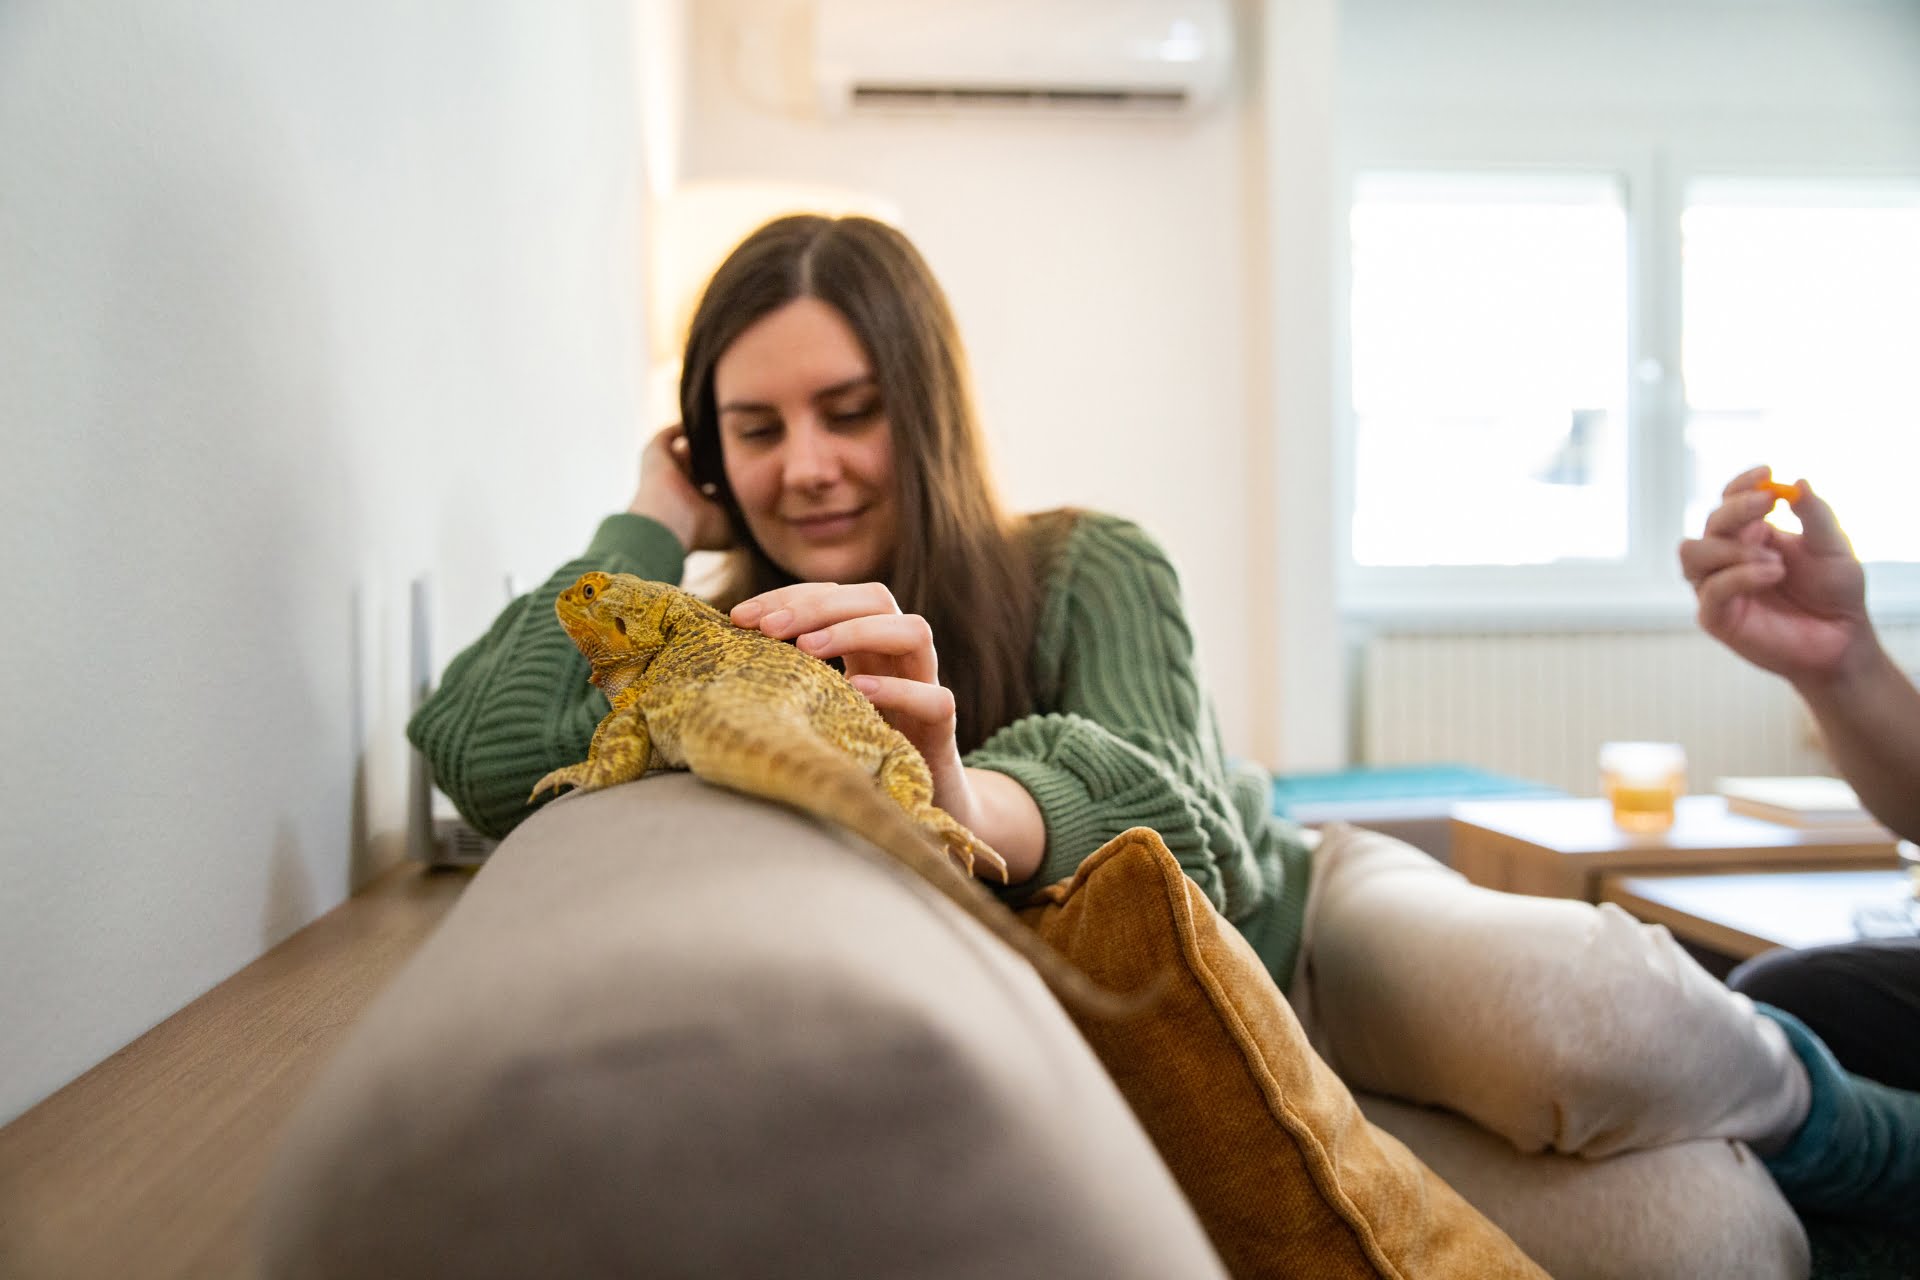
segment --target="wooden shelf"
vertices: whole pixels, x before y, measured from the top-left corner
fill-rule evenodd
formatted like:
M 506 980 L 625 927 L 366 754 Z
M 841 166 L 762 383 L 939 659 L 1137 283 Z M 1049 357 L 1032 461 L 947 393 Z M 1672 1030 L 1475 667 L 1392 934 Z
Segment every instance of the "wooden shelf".
M 0 1130 L 0 1274 L 15 1280 L 111 1276 L 212 1277 L 248 1275 L 254 1199 L 284 1122 L 331 1051 L 364 1008 L 437 925 L 472 875 L 403 864 L 385 873 L 356 895 Z

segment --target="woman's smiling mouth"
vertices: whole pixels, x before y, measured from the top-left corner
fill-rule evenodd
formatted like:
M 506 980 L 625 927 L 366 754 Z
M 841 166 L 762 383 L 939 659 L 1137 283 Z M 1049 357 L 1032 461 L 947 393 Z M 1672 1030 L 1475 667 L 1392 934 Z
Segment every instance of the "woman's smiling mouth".
M 787 522 L 801 537 L 809 541 L 830 541 L 844 537 L 852 532 L 867 508 L 863 506 L 849 510 L 815 515 L 787 517 Z

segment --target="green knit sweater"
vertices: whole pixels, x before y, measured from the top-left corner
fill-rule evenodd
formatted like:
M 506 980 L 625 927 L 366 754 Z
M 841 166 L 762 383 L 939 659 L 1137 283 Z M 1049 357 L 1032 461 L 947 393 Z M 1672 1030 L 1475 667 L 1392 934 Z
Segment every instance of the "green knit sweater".
M 1037 630 L 1034 656 L 1040 711 L 1003 727 L 964 762 L 1010 775 L 1033 795 L 1046 823 L 1047 845 L 1040 871 L 1029 883 L 1001 891 L 1016 903 L 1038 886 L 1070 876 L 1085 857 L 1129 826 L 1153 827 L 1213 904 L 1240 929 L 1285 991 L 1297 954 L 1306 895 L 1308 854 L 1296 828 L 1270 814 L 1270 778 L 1259 768 L 1226 760 L 1210 704 L 1201 686 L 1177 574 L 1164 552 L 1141 528 L 1113 516 L 1081 515 L 1054 565 Z M 437 782 L 476 829 L 501 836 L 531 812 L 525 801 L 534 783 L 549 770 L 581 760 L 608 702 L 586 679 L 586 664 L 553 619 L 553 600 L 584 571 L 628 572 L 653 580 L 680 582 L 685 554 L 673 535 L 653 520 L 622 513 L 605 519 L 584 556 L 561 567 L 542 587 L 511 603 L 485 635 L 451 661 L 439 687 L 412 718 L 408 735 L 430 762 Z

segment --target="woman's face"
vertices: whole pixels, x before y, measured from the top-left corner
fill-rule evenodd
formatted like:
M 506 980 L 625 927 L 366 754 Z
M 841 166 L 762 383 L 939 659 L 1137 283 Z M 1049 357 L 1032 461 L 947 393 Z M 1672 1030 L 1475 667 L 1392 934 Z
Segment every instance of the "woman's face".
M 889 421 L 866 353 L 842 314 L 826 303 L 804 296 L 766 315 L 741 333 L 715 363 L 714 386 L 725 475 L 750 533 L 771 560 L 799 580 L 853 582 L 885 580 L 897 531 L 897 505 Z

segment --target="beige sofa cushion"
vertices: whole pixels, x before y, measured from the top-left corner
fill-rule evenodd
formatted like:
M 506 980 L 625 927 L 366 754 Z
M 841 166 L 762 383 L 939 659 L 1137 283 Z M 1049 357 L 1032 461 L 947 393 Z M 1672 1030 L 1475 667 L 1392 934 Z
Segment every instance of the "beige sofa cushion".
M 296 1115 L 267 1190 L 259 1244 L 267 1277 L 608 1275 L 693 1276 L 1205 1278 L 1224 1274 L 1193 1215 L 1107 1075 L 1027 965 L 929 890 L 839 834 L 790 812 L 671 774 L 553 803 L 503 842 L 442 926 L 368 1012 Z
M 1761 1164 L 1742 1143 L 1700 1138 L 1596 1159 L 1553 1153 L 1522 1154 L 1500 1138 L 1453 1113 L 1361 1093 L 1355 1097 L 1368 1119 L 1406 1144 L 1468 1200 L 1511 1235 L 1556 1280 L 1698 1280 L 1702 1277 L 1737 1277 L 1741 1280 L 1806 1280 L 1811 1260 L 1806 1231 Z

